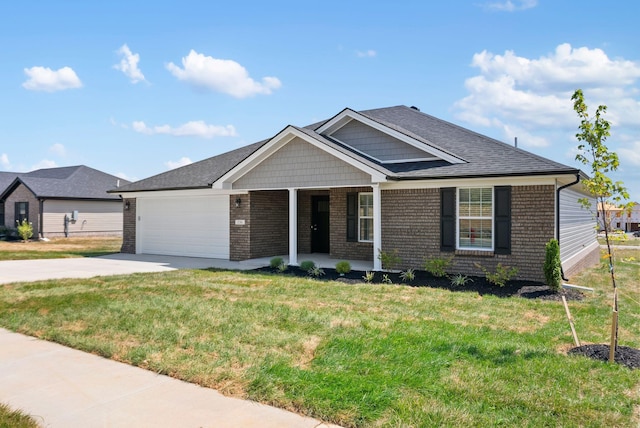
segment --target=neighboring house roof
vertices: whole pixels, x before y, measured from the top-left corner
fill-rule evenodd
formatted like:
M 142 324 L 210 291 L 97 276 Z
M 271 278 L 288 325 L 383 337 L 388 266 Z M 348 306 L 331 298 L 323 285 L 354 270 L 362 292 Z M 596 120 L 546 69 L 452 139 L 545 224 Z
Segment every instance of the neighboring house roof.
M 478 177 L 578 174 L 579 170 L 536 155 L 421 112 L 417 109 L 404 106 L 397 106 L 356 112 L 347 108 L 332 118 L 304 127 L 290 127 L 326 146 L 393 180 L 440 179 L 463 177 L 469 178 Z M 266 140 L 151 177 L 110 191 L 114 193 L 125 192 L 184 189 L 209 187 L 273 139 Z M 350 120 L 363 121 L 424 151 L 425 155 L 437 160 L 422 160 L 408 159 L 391 162 L 384 162 L 335 138 L 330 135 Z
M 66 167 L 41 169 L 26 173 L 0 173 L 0 200 L 5 199 L 18 185 L 23 184 L 38 198 L 51 199 L 81 199 L 104 200 L 118 200 L 119 196 L 107 193 L 107 190 L 114 188 L 119 184 L 128 185 L 128 181 L 83 165 Z M 14 176 L 13 181 L 5 182 L 2 177 L 10 175 Z

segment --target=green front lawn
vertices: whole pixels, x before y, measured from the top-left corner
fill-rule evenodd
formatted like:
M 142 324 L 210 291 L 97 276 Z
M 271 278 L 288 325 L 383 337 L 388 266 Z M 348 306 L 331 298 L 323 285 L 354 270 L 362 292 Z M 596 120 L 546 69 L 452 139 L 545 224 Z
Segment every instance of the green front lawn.
M 185 270 L 166 273 L 51 281 L 28 284 L 10 284 L 0 288 L 0 326 L 53 341 L 220 390 L 224 394 L 253 399 L 347 426 L 596 426 L 637 427 L 640 421 L 640 371 L 564 354 L 574 345 L 562 303 L 393 285 L 351 285 L 253 273 Z M 585 342 L 608 343 L 610 314 L 607 269 L 596 268 L 570 282 L 597 288 L 584 302 L 569 302 L 580 339 Z M 620 292 L 620 344 L 640 348 L 640 251 L 617 252 Z

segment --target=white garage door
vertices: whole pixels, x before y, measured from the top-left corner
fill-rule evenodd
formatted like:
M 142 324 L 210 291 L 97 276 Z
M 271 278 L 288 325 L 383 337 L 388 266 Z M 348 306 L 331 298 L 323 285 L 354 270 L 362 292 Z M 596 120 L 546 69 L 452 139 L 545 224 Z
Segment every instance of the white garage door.
M 153 198 L 139 198 L 137 204 L 138 226 L 137 230 L 138 242 L 138 252 L 145 254 L 156 254 L 229 259 L 229 195 L 217 195 L 216 196 Z

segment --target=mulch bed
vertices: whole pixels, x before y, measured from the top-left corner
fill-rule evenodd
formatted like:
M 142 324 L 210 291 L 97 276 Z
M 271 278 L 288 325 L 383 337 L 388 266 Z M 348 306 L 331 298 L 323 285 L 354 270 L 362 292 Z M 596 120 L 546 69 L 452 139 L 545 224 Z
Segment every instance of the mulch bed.
M 373 283 L 382 283 L 383 275 L 387 275 L 393 284 L 415 287 L 429 287 L 449 290 L 453 292 L 474 292 L 480 295 L 492 295 L 505 298 L 512 297 L 517 297 L 550 300 L 560 300 L 563 294 L 567 300 L 581 300 L 585 297 L 581 291 L 573 289 L 563 289 L 558 292 L 554 292 L 545 284 L 532 281 L 511 280 L 503 288 L 490 283 L 483 277 L 469 276 L 470 281 L 464 285 L 455 286 L 451 284 L 451 279 L 447 277 L 435 277 L 425 271 L 415 270 L 415 280 L 408 282 L 403 282 L 399 272 L 375 272 Z M 352 271 L 343 275 L 338 274 L 334 268 L 323 268 L 324 274 L 316 280 L 330 280 L 353 284 L 363 284 L 365 272 L 361 271 Z M 290 265 L 285 272 L 281 273 L 276 269 L 266 267 L 255 269 L 259 271 L 301 277 L 310 277 L 308 272 Z
M 591 344 L 573 348 L 567 352 L 571 355 L 579 355 L 605 362 L 609 361 L 609 354 L 610 346 L 602 344 Z M 637 349 L 624 346 L 618 346 L 614 359 L 616 363 L 620 364 L 632 369 L 640 369 L 640 349 Z

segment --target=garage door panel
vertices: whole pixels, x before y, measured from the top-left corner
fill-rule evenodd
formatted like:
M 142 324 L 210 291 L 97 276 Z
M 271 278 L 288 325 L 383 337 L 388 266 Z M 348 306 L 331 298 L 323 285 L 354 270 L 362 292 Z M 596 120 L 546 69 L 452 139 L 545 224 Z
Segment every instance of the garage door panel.
M 229 219 L 228 196 L 209 196 L 207 197 L 192 197 L 143 199 L 139 201 L 140 218 L 139 222 L 140 240 L 139 247 L 141 253 L 200 257 L 229 258 Z

